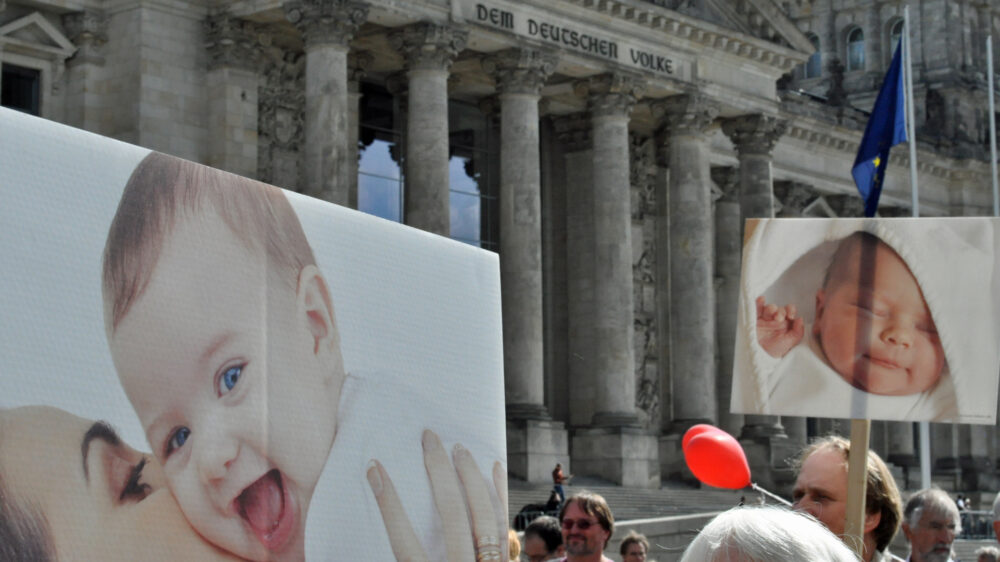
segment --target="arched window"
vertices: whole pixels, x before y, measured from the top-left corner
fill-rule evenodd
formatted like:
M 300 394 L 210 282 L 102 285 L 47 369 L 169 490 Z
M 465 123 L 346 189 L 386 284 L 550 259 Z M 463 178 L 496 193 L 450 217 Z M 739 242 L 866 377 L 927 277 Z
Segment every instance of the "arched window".
M 821 76 L 822 70 L 822 62 L 820 50 L 820 39 L 814 34 L 810 33 L 806 36 L 816 51 L 810 56 L 805 65 L 804 74 L 804 78 L 816 78 Z
M 865 67 L 865 48 L 864 33 L 861 28 L 856 27 L 849 32 L 847 36 L 847 71 L 863 70 Z
M 888 48 L 886 49 L 887 55 L 887 65 L 894 54 L 897 44 L 898 44 L 903 32 L 904 22 L 903 20 L 898 20 L 891 25 L 889 36 L 890 38 Z

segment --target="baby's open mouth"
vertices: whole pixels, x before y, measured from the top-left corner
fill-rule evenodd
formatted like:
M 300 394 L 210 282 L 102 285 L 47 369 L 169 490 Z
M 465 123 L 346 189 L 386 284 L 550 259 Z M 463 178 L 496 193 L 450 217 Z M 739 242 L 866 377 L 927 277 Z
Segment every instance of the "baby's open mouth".
M 237 511 L 264 546 L 270 550 L 277 550 L 286 543 L 292 534 L 295 515 L 280 471 L 276 469 L 270 471 L 246 488 L 235 500 Z

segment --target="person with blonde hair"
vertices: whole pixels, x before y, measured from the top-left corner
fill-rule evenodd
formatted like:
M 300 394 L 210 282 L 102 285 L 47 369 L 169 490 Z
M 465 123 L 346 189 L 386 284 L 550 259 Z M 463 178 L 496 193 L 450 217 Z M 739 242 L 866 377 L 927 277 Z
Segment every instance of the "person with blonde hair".
M 680 562 L 858 562 L 856 555 L 840 540 L 817 520 L 806 514 L 772 506 L 758 507 L 737 507 L 718 515 L 702 529 L 684 553 Z

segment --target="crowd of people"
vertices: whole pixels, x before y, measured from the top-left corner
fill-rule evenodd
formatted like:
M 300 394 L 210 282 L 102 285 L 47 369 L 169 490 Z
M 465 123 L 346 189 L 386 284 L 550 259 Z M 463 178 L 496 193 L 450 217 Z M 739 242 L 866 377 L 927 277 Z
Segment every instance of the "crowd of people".
M 681 562 L 794 562 L 804 561 L 863 562 L 961 562 L 954 553 L 954 543 L 962 528 L 961 511 L 971 509 L 968 497 L 961 504 L 936 486 L 919 490 L 904 501 L 887 466 L 877 454 L 869 449 L 866 460 L 866 494 L 861 536 L 853 539 L 844 533 L 847 510 L 849 441 L 833 435 L 812 443 L 797 457 L 792 509 L 774 506 L 740 506 L 721 513 L 702 528 L 682 553 Z M 526 526 L 519 547 L 526 562 L 612 562 L 604 553 L 614 532 L 614 516 L 602 496 L 584 490 L 568 497 L 562 504 L 557 517 L 542 515 Z M 633 530 L 619 542 L 621 562 L 652 561 L 649 539 Z M 980 547 L 968 562 L 1000 562 L 1000 545 Z M 892 553 L 888 548 L 899 531 L 905 536 L 908 552 Z M 1000 542 L 1000 494 L 993 506 L 994 531 Z

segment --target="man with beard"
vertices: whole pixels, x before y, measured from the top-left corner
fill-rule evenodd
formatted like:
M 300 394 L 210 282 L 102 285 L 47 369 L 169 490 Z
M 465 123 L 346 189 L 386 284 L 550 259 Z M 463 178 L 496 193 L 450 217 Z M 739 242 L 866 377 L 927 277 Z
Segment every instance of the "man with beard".
M 566 562 L 613 562 L 608 558 L 602 554 L 613 533 L 614 519 L 608 504 L 602 496 L 585 490 L 567 499 L 559 514 L 559 518 L 566 555 L 562 560 Z
M 908 562 L 952 562 L 952 545 L 960 529 L 960 516 L 956 506 L 947 493 L 937 488 L 931 488 L 917 491 L 905 505 L 902 529 L 911 546 Z

